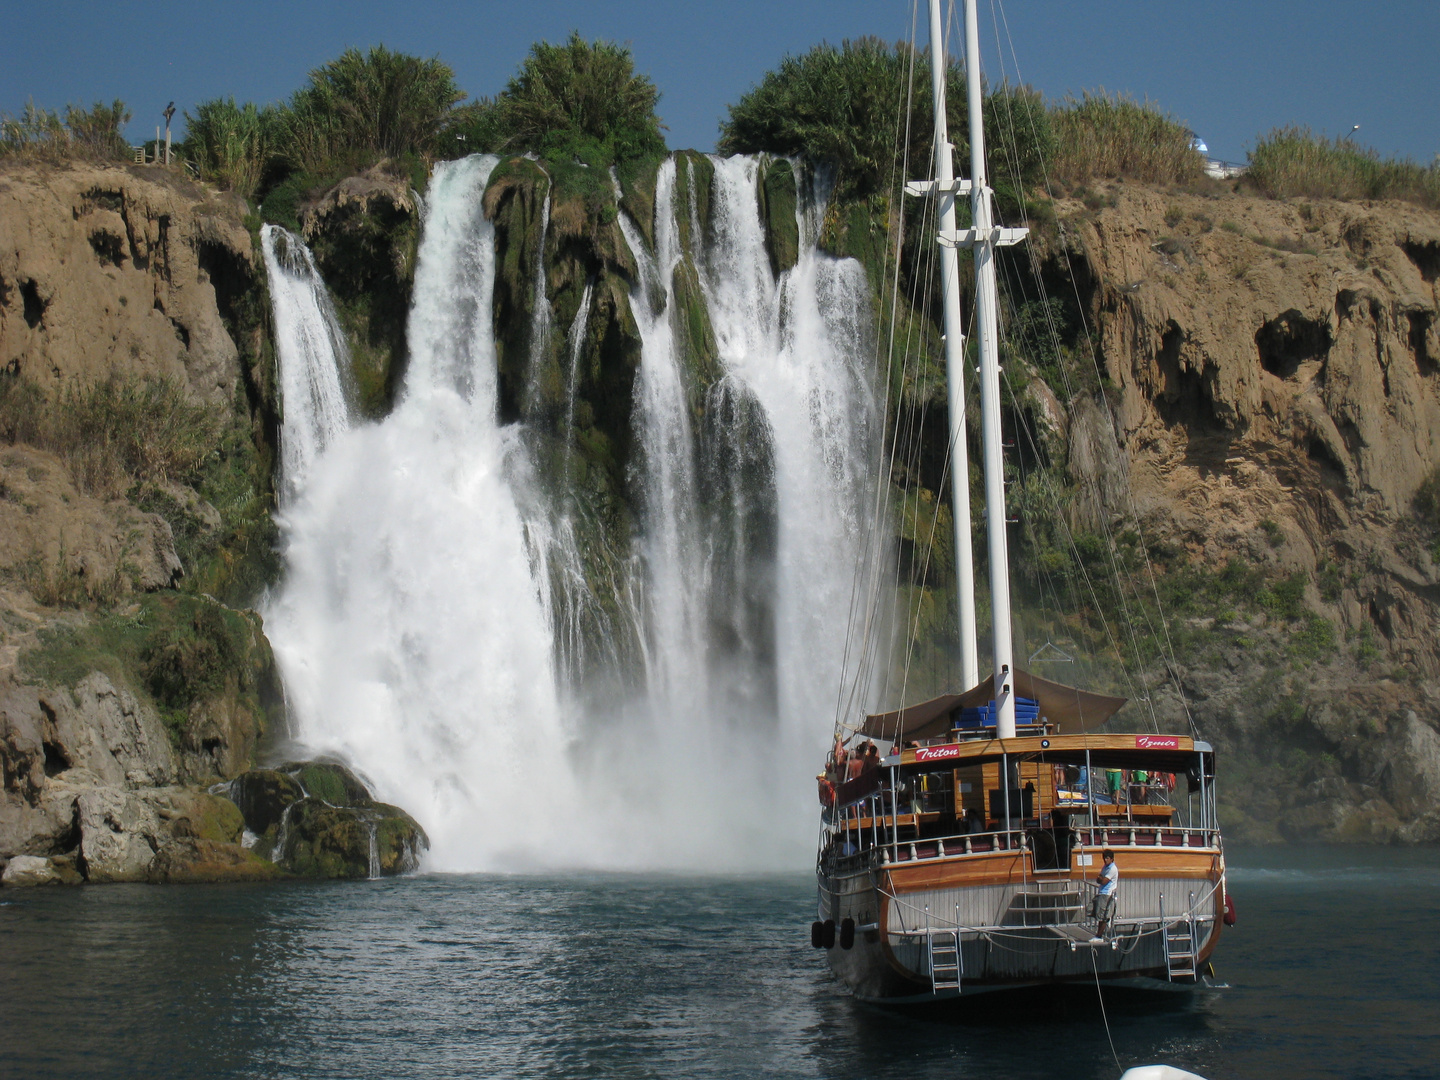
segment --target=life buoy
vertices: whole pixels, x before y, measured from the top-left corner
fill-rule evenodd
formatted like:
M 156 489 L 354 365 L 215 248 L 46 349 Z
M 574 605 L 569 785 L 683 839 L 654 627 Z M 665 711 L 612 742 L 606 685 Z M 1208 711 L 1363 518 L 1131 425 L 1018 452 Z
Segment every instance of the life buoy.
M 811 924 L 811 944 L 813 948 L 819 948 L 823 947 L 823 941 L 824 929 L 822 921 L 816 920 Z
M 854 944 L 855 934 L 855 923 L 853 918 L 846 917 L 841 923 L 840 928 L 839 941 L 841 948 L 847 950 L 852 948 Z
M 1227 892 L 1225 895 L 1223 921 L 1224 925 L 1229 926 L 1234 926 L 1237 920 L 1236 909 L 1233 897 Z

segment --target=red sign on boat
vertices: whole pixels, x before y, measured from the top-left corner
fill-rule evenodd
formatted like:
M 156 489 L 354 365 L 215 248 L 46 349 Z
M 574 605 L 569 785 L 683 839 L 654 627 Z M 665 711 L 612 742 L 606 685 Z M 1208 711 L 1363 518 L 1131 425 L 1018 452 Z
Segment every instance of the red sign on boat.
M 1180 746 L 1180 738 L 1175 736 L 1164 736 L 1136 735 L 1135 746 L 1141 749 L 1169 749 L 1178 750 Z

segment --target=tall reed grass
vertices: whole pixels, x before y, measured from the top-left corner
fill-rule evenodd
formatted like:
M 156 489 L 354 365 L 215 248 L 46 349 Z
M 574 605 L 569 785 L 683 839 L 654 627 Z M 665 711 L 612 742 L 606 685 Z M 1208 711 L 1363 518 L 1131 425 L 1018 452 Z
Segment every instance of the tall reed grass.
M 124 160 L 129 156 L 129 147 L 121 129 L 131 120 L 131 112 L 119 98 L 108 105 L 99 101 L 87 109 L 73 104 L 66 107 L 63 119 L 59 113 L 36 105 L 32 98 L 18 115 L 0 113 L 0 157 L 53 162 L 76 159 L 97 161 Z
M 47 397 L 37 385 L 16 375 L 0 375 L 0 441 L 25 443 L 52 452 L 65 461 L 77 486 L 93 495 L 112 496 L 124 492 L 135 480 L 192 480 L 219 445 L 220 434 L 209 409 L 190 403 L 181 384 L 171 379 L 119 378 L 85 387 L 72 385 L 53 397 Z
M 1372 148 L 1357 146 L 1345 138 L 1330 139 L 1303 127 L 1290 126 L 1276 129 L 1262 139 L 1249 156 L 1248 180 L 1271 198 L 1397 199 L 1440 208 L 1440 166 L 1423 167 L 1406 159 L 1384 159 Z
M 1193 134 L 1186 126 L 1160 111 L 1154 104 L 1100 91 L 1084 93 L 1080 99 L 1070 98 L 1050 110 L 1056 148 L 1051 173 L 1052 180 L 1067 186 L 1094 179 L 1123 177 L 1148 183 L 1185 184 L 1198 181 L 1204 176 L 1204 160 L 1192 144 Z
M 200 102 L 193 117 L 188 110 L 184 115 L 187 123 L 186 153 L 204 176 L 247 198 L 252 195 L 260 181 L 266 164 L 278 141 L 278 114 L 273 106 L 258 108 L 252 103 L 238 105 L 233 97 Z

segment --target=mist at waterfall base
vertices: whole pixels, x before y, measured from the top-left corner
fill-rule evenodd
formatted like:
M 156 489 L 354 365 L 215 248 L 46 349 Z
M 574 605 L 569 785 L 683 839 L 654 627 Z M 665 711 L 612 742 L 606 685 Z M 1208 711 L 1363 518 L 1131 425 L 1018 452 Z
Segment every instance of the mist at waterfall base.
M 1225 933 L 1216 966 L 1228 989 L 1144 996 L 1106 990 L 1103 1018 L 1092 985 L 1038 995 L 982 996 L 944 1011 L 912 1012 L 865 1007 L 849 997 L 808 941 L 815 882 L 807 873 L 691 878 L 670 874 L 428 875 L 371 882 L 5 890 L 0 899 L 0 1029 L 8 1033 L 0 1072 L 26 1078 L 136 1076 L 375 1078 L 422 1080 L 460 1076 L 759 1077 L 911 1080 L 915 1077 L 1115 1080 L 1106 1021 L 1122 1066 L 1164 1061 L 1216 1080 L 1430 1080 L 1440 1059 L 1440 975 L 1433 962 L 1434 897 L 1440 885 L 1440 853 L 1431 847 L 1231 850 L 1227 858 L 1240 921 Z
M 525 421 L 500 425 L 493 306 L 496 236 L 481 207 L 494 157 L 438 164 L 427 195 L 408 329 L 409 364 L 395 409 L 378 423 L 357 421 L 345 400 L 349 359 L 315 263 L 298 240 L 268 226 L 264 233 L 283 397 L 281 513 L 287 575 L 264 615 L 285 683 L 295 736 L 310 752 L 337 755 L 423 824 L 433 842 L 427 867 L 452 871 L 560 867 L 711 869 L 793 867 L 810 861 L 816 823 L 812 775 L 832 725 L 875 439 L 870 300 L 862 267 L 817 253 L 814 242 L 821 202 L 801 184 L 799 264 L 776 280 L 765 248 L 754 159 L 715 159 L 712 239 L 682 244 L 679 214 L 694 221 L 694 202 L 677 199 L 675 158 L 659 169 L 653 255 L 626 217 L 620 221 L 640 270 L 631 298 L 643 344 L 634 396 L 639 502 L 635 553 L 611 597 L 588 596 L 574 507 L 563 478 L 541 472 Z M 709 399 L 714 417 L 747 416 L 747 429 L 697 431 L 683 386 L 673 279 L 682 271 L 698 278 L 725 370 Z M 717 484 L 694 448 L 705 440 L 726 442 L 711 457 L 726 463 L 752 454 L 756 430 L 769 448 L 760 492 L 722 475 L 731 521 L 762 499 L 773 509 L 773 550 L 759 556 L 704 516 Z M 601 696 L 587 682 L 599 664 L 575 631 L 575 611 L 614 610 L 613 636 L 639 642 L 630 672 L 617 651 L 604 681 L 629 691 Z M 586 305 L 569 331 L 571 416 Z M 550 333 L 544 273 L 536 267 L 537 332 Z M 769 606 L 765 627 L 739 608 L 759 594 Z M 730 650 L 718 647 L 717 623 L 725 626 Z

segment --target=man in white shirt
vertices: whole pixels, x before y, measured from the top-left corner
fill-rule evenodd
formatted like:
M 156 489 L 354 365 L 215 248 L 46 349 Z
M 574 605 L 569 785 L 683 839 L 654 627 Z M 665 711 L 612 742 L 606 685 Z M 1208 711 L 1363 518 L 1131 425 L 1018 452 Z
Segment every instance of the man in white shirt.
M 1104 940 L 1114 908 L 1119 875 L 1118 868 L 1115 863 L 1113 850 L 1105 849 L 1102 853 L 1103 866 L 1096 879 L 1098 890 L 1091 904 L 1091 915 L 1098 920 L 1096 935 L 1091 939 L 1091 943 L 1100 943 Z

